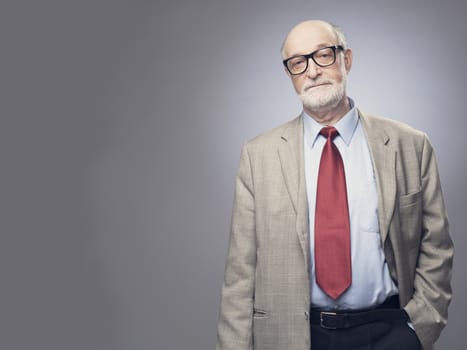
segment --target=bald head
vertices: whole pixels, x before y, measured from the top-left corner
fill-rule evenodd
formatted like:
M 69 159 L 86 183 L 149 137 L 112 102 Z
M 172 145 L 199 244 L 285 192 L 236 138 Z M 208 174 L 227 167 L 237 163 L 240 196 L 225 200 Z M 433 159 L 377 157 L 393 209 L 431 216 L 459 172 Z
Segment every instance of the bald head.
M 296 26 L 292 28 L 286 37 L 281 48 L 281 52 L 283 59 L 298 54 L 308 53 L 315 49 L 311 47 L 313 43 L 339 45 L 337 44 L 343 45 L 346 49 L 346 42 L 344 34 L 340 28 L 327 22 L 320 20 L 309 20 L 297 24 Z M 310 50 L 306 52 L 297 52 L 305 50 Z

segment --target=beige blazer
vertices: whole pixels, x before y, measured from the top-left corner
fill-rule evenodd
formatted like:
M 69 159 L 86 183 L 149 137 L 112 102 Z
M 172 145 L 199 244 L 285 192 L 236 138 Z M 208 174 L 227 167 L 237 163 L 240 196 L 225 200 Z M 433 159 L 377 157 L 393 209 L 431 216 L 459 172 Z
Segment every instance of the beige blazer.
M 303 116 L 299 117 L 245 144 L 242 151 L 237 177 L 228 255 L 222 292 L 218 330 L 217 350 L 287 350 L 310 350 L 310 329 L 309 324 L 310 290 L 309 274 L 310 266 L 308 212 L 304 173 L 303 140 Z M 358 113 L 367 138 L 375 171 L 379 200 L 379 219 L 381 239 L 391 275 L 399 288 L 400 302 L 408 313 L 424 349 L 430 350 L 447 321 L 447 310 L 451 297 L 451 275 L 453 250 L 435 157 L 427 135 L 396 121 Z

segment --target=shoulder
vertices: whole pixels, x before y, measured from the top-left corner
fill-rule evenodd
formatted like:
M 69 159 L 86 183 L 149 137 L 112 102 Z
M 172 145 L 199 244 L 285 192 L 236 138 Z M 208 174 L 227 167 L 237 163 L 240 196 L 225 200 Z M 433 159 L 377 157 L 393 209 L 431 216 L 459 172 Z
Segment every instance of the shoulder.
M 302 114 L 299 116 L 283 124 L 278 126 L 255 137 L 246 142 L 244 146 L 249 149 L 262 149 L 267 148 L 274 147 L 286 139 L 299 137 L 303 130 Z
M 379 130 L 383 130 L 392 135 L 410 135 L 424 137 L 425 133 L 405 123 L 396 120 L 381 116 L 375 115 L 370 114 L 359 111 L 359 114 L 363 121 L 371 128 L 370 131 L 374 128 Z
M 384 117 L 365 113 L 358 111 L 368 138 L 369 137 L 386 137 L 388 141 L 394 144 L 401 145 L 413 144 L 415 146 L 423 146 L 427 139 L 427 134 L 405 123 Z

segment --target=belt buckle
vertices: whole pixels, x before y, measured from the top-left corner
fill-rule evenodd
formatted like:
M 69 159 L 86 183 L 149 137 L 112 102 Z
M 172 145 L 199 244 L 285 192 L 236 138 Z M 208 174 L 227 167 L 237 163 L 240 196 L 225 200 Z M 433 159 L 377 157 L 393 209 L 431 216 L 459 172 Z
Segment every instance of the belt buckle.
M 325 324 L 325 320 L 324 317 L 327 316 L 337 316 L 337 313 L 333 312 L 326 312 L 322 311 L 324 312 L 320 312 L 320 324 L 321 328 L 328 329 L 337 329 L 337 327 L 335 326 L 330 326 Z

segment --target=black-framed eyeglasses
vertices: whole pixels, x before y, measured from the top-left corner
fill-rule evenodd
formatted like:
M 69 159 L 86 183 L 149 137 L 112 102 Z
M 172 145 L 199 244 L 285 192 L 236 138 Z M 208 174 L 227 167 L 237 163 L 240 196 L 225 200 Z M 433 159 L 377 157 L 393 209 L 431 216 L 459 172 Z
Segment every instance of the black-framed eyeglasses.
M 304 73 L 308 69 L 309 59 L 311 58 L 315 64 L 321 67 L 326 67 L 330 66 L 334 64 L 336 60 L 336 50 L 344 50 L 343 45 L 335 45 L 321 48 L 317 50 L 306 55 L 300 55 L 294 56 L 284 60 L 283 63 L 291 75 L 298 75 Z

